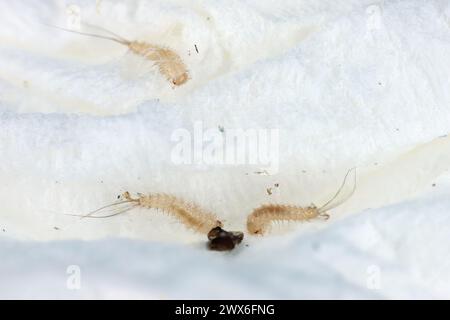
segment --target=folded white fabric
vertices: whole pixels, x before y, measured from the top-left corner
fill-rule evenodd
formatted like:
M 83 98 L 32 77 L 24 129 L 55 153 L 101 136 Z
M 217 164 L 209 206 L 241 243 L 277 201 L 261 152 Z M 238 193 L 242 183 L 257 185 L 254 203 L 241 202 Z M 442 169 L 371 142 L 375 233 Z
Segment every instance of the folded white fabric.
M 267 202 L 307 206 L 312 203 L 321 205 L 333 196 L 348 169 L 357 167 L 357 188 L 353 197 L 329 213 L 331 220 L 275 227 L 276 236 L 262 239 L 250 238 L 251 250 L 244 246 L 237 262 L 226 262 L 228 268 L 244 279 L 273 252 L 278 252 L 286 267 L 271 265 L 282 281 L 270 292 L 270 284 L 257 290 L 261 297 L 334 297 L 415 297 L 409 285 L 431 295 L 448 296 L 448 288 L 430 278 L 438 272 L 435 254 L 444 254 L 445 241 L 438 241 L 449 224 L 442 214 L 449 205 L 445 198 L 450 162 L 450 140 L 447 136 L 450 117 L 450 5 L 444 1 L 293 1 L 162 1 L 72 1 L 69 6 L 58 0 L 43 2 L 5 1 L 0 4 L 0 215 L 1 246 L 12 261 L 6 268 L 33 263 L 28 256 L 20 258 L 13 249 L 48 252 L 61 266 L 67 264 L 54 253 L 73 245 L 75 261 L 84 247 L 78 242 L 56 242 L 48 247 L 33 243 L 21 244 L 15 240 L 87 240 L 119 236 L 153 241 L 148 250 L 143 244 L 119 240 L 86 244 L 91 252 L 113 245 L 124 252 L 124 261 L 136 258 L 142 250 L 163 265 L 170 262 L 170 256 L 185 247 L 183 268 L 192 260 L 206 261 L 211 253 L 196 251 L 204 239 L 168 217 L 151 210 L 137 209 L 110 219 L 81 220 L 65 214 L 84 214 L 114 201 L 121 193 L 169 193 L 196 203 L 218 215 L 231 230 L 245 230 L 245 219 L 252 209 Z M 190 79 L 182 86 L 173 86 L 154 66 L 115 42 L 58 30 L 54 26 L 105 35 L 105 29 L 127 39 L 149 42 L 175 51 L 187 66 Z M 386 276 L 382 291 L 366 289 L 365 273 L 370 265 L 378 266 Z M 298 285 L 325 265 L 329 265 L 329 282 L 320 287 Z M 338 251 L 308 262 L 310 245 L 321 239 Z M 136 294 L 186 297 L 174 287 L 161 285 L 155 293 L 129 285 Z M 382 229 L 375 245 L 357 249 L 366 236 L 360 229 Z M 250 297 L 264 276 L 260 274 L 257 281 L 242 284 L 242 297 Z M 219 280 L 221 258 L 216 259 L 217 273 L 213 267 L 205 281 L 229 281 L 229 276 Z M 397 288 L 388 280 L 404 271 L 415 280 L 402 276 Z M 393 256 L 385 258 L 375 250 L 384 243 Z M 335 238 L 341 230 L 358 235 L 349 239 Z M 163 278 L 177 269 L 155 268 Z M 194 297 L 214 297 L 207 289 L 194 293 Z M 55 267 L 40 261 L 38 273 Z M 418 239 L 435 244 L 437 252 L 432 250 Z M 245 144 L 235 144 L 235 138 L 244 138 Z M 343 260 L 342 264 L 332 264 L 333 259 Z M 111 271 L 121 262 L 114 260 Z M 14 276 L 7 282 L 14 287 Z M 96 289 L 83 294 L 93 296 Z M 364 214 L 367 208 L 379 209 Z M 414 236 L 406 231 L 413 226 Z

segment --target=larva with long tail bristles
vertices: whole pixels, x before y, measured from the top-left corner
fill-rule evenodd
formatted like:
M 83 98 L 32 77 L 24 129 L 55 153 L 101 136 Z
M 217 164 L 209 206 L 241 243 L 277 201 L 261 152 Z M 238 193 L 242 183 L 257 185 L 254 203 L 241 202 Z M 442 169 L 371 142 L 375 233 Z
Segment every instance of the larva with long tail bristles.
M 128 191 L 121 196 L 124 200 L 100 208 L 80 217 L 85 218 L 106 218 L 118 215 L 126 212 L 138 207 L 160 210 L 175 218 L 189 228 L 195 231 L 204 234 L 208 234 L 213 228 L 222 227 L 222 222 L 212 213 L 207 211 L 195 204 L 178 198 L 174 196 L 166 194 L 155 194 L 143 195 L 139 194 L 137 198 L 132 198 Z
M 328 219 L 330 217 L 326 212 L 340 205 L 348 199 L 354 192 L 356 188 L 356 171 L 355 174 L 355 178 L 353 190 L 347 198 L 335 204 L 331 204 L 339 195 L 345 184 L 348 176 L 352 170 L 356 170 L 352 167 L 346 174 L 341 186 L 333 197 L 323 205 L 319 207 L 312 205 L 308 207 L 304 207 L 288 205 L 272 204 L 263 205 L 253 211 L 247 218 L 247 229 L 250 234 L 255 235 L 262 235 L 267 233 L 272 222 L 279 221 L 307 221 L 318 218 Z
M 130 51 L 144 58 L 153 62 L 158 68 L 160 73 L 164 76 L 174 85 L 179 86 L 185 83 L 189 80 L 189 74 L 185 64 L 177 53 L 170 49 L 144 42 L 127 40 L 120 36 L 110 31 L 103 28 L 95 27 L 108 33 L 111 36 L 105 36 L 97 34 L 86 33 L 59 27 L 54 26 L 50 26 L 61 30 L 86 36 L 94 37 L 103 39 L 113 41 L 128 47 Z

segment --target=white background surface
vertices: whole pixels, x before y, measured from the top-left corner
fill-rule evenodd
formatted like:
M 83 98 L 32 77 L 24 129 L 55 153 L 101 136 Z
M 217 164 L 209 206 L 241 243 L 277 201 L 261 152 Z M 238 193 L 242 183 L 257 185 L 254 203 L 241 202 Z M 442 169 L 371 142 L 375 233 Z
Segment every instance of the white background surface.
M 450 7 L 447 1 L 202 1 L 85 1 L 1 1 L 0 20 L 0 280 L 0 296 L 6 298 L 357 298 L 446 298 L 450 297 L 449 196 L 450 139 L 446 136 L 450 119 Z M 166 192 L 194 201 L 217 213 L 230 229 L 244 230 L 246 216 L 261 203 L 321 204 L 331 197 L 349 168 L 358 166 L 358 187 L 352 198 L 331 212 L 331 220 L 276 227 L 274 234 L 263 238 L 246 237 L 240 249 L 227 254 L 205 251 L 203 235 L 195 235 L 168 217 L 153 211 L 137 210 L 112 219 L 78 220 L 63 213 L 84 213 L 115 200 L 120 192 Z M 280 130 L 279 167 L 275 175 L 255 174 L 265 166 L 175 165 L 170 156 L 173 148 L 172 133 L 181 127 L 190 131 L 197 120 L 206 128 Z M 152 42 L 175 49 L 187 64 L 191 79 L 185 86 L 173 89 L 154 69 L 116 43 L 71 34 L 44 25 L 67 26 L 73 4 L 79 8 L 83 23 L 101 26 L 126 38 Z M 68 290 L 66 268 L 72 264 L 81 267 L 81 290 Z M 271 196 L 265 190 L 276 182 L 281 186 Z

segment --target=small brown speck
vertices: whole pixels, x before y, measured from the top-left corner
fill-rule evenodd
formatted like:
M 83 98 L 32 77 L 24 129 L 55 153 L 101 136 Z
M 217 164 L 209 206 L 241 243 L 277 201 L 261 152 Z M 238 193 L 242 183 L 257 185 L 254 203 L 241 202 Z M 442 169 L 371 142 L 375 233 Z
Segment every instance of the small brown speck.
M 272 188 L 267 188 L 266 191 L 268 195 L 272 195 Z
M 199 53 L 196 43 L 194 46 L 197 53 L 198 54 Z
M 279 187 L 279 183 L 275 183 L 274 185 L 277 189 Z

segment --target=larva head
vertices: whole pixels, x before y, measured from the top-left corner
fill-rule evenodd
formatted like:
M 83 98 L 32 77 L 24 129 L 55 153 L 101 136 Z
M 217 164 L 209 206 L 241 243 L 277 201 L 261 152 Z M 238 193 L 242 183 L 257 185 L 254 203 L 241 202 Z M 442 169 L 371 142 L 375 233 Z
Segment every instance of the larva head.
M 265 224 L 258 221 L 252 220 L 254 221 L 248 221 L 247 224 L 247 228 L 248 232 L 252 235 L 262 235 L 266 232 L 266 228 Z
M 182 72 L 184 73 L 180 73 L 179 75 L 172 79 L 172 83 L 177 86 L 179 86 L 185 83 L 189 80 L 189 76 L 187 72 Z
M 176 86 L 184 85 L 189 79 L 189 75 L 186 66 L 180 56 L 174 51 L 167 48 L 158 50 L 158 60 L 156 63 L 159 67 L 160 71 L 162 75 L 166 76 L 169 81 Z
M 131 51 L 149 60 L 154 62 L 156 66 L 158 66 L 160 73 L 175 86 L 179 86 L 185 83 L 189 80 L 189 75 L 187 69 L 180 56 L 174 51 L 168 48 L 165 48 L 147 43 L 143 42 L 134 41 L 127 44 Z

